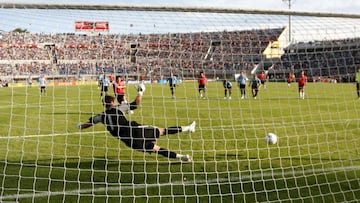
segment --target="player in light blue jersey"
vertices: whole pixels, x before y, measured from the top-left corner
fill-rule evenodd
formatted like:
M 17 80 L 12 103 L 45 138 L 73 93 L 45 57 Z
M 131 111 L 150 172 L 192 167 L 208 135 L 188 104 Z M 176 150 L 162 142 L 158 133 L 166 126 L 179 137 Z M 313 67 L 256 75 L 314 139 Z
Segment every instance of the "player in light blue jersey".
M 98 84 L 98 89 L 101 89 L 102 87 L 102 83 L 104 75 L 102 72 L 97 78 Z
M 168 82 L 172 97 L 173 98 L 175 98 L 175 92 L 177 80 L 176 76 L 173 75 L 173 73 L 171 73 L 169 78 L 167 78 L 167 82 Z
M 240 89 L 241 95 L 241 99 L 244 99 L 246 96 L 246 83 L 248 79 L 244 74 L 243 70 L 242 72 L 241 70 L 240 74 L 237 79 L 237 82 Z
M 102 80 L 101 83 L 102 87 L 101 85 L 101 92 L 100 97 L 104 96 L 102 95 L 104 94 L 106 95 L 108 91 L 110 83 L 110 81 L 108 77 L 106 77 L 106 74 L 103 74 Z
M 45 95 L 46 95 L 46 80 L 44 76 L 45 75 L 41 75 L 38 80 L 40 88 L 40 96 Z

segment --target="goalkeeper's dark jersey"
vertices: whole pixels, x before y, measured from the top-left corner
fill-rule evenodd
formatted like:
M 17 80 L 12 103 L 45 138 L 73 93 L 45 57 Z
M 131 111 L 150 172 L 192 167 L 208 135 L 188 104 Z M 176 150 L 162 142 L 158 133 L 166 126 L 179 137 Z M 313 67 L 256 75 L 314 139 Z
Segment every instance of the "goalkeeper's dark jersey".
M 128 121 L 123 113 L 124 112 L 115 107 L 110 109 L 109 109 L 89 119 L 89 122 L 95 124 L 100 122 L 104 124 L 109 132 L 115 137 L 122 138 L 130 137 L 131 135 L 131 127 L 139 126 L 141 125 L 134 121 Z
M 119 139 L 124 142 L 127 146 L 137 150 L 149 152 L 153 151 L 154 144 L 151 142 L 155 141 L 160 136 L 160 132 L 157 127 L 151 126 L 143 126 L 135 121 L 128 121 L 125 116 L 122 110 L 116 107 L 109 109 L 104 112 L 93 117 L 89 119 L 89 123 L 95 124 L 100 122 L 104 124 L 111 135 Z

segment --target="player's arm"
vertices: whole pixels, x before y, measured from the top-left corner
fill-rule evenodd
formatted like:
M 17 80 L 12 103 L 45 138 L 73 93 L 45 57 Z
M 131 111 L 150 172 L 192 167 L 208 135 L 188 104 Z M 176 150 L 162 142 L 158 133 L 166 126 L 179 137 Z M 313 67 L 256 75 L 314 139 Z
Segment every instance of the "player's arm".
M 130 103 L 130 110 L 134 110 L 141 104 L 142 100 L 143 93 L 145 92 L 145 88 L 146 89 L 144 84 L 142 83 L 138 85 L 137 88 L 138 93 L 137 96 L 134 101 Z
M 96 124 L 97 123 L 101 122 L 102 118 L 102 114 L 100 114 L 96 115 L 96 116 L 89 119 L 90 120 L 84 123 L 79 123 L 77 126 L 77 128 L 81 130 L 84 129 L 88 128 Z
M 91 123 L 85 122 L 87 123 L 79 123 L 77 126 L 77 128 L 81 130 L 84 129 L 88 128 L 94 125 Z
M 143 83 L 139 83 L 141 84 L 135 86 L 136 90 L 137 88 L 138 93 L 136 97 L 133 102 L 129 103 L 123 103 L 118 106 L 117 105 L 117 109 L 125 113 L 129 113 L 132 114 L 132 111 L 136 109 L 140 105 L 142 101 L 142 97 L 145 90 L 145 85 Z

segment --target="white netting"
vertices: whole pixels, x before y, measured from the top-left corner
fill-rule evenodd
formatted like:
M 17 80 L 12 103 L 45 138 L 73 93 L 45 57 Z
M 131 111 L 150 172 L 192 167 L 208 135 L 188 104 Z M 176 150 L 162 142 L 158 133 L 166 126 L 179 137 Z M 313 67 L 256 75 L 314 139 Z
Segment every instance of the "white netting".
M 355 75 L 360 63 L 359 16 L 340 14 L 319 14 L 271 11 L 224 10 L 219 9 L 65 5 L 46 5 L 2 4 L 0 24 L 3 30 L 0 34 L 0 77 L 2 82 L 0 108 L 0 170 L 1 201 L 84 202 L 94 201 L 107 202 L 174 202 L 178 201 L 201 202 L 271 202 L 285 201 L 306 202 L 355 202 L 360 199 L 359 160 L 360 111 L 355 84 Z M 140 107 L 126 117 L 130 120 L 161 127 L 184 126 L 196 120 L 196 131 L 170 135 L 159 138 L 156 144 L 179 154 L 190 154 L 194 162 L 187 163 L 177 158 L 169 159 L 155 153 L 149 154 L 132 150 L 119 140 L 112 137 L 101 124 L 79 131 L 76 126 L 103 111 L 97 78 L 103 73 L 107 76 L 121 76 L 126 82 L 126 96 L 129 102 L 136 98 L 139 80 L 145 82 L 146 88 Z M 248 82 L 245 86 L 246 94 L 243 99 L 236 80 L 241 70 L 250 79 L 264 71 L 265 82 L 254 99 Z M 308 79 L 304 99 L 299 98 L 297 79 L 303 69 Z M 206 93 L 198 92 L 198 78 L 203 71 L 208 79 Z M 169 87 L 170 72 L 175 75 L 178 82 L 173 96 Z M 276 144 L 268 145 L 264 139 L 267 133 L 275 133 L 278 139 Z M 223 82 L 225 78 L 233 84 L 232 93 L 224 92 Z M 43 75 L 46 80 L 46 93 L 40 91 L 39 80 Z M 87 26 L 75 31 L 75 21 L 84 22 Z M 94 23 L 107 22 L 109 30 L 94 26 Z M 287 82 L 289 74 L 296 75 L 291 83 Z M 111 84 L 108 94 L 114 95 Z

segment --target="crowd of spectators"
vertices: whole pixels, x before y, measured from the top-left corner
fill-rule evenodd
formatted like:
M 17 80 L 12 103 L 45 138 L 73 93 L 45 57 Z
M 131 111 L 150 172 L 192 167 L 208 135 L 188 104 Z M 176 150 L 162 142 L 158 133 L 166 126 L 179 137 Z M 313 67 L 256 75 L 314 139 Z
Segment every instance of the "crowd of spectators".
M 77 75 L 81 74 L 96 75 L 102 72 L 109 73 L 129 73 L 145 72 L 155 77 L 160 77 L 167 74 L 171 71 L 179 72 L 183 75 L 190 75 L 201 70 L 210 71 L 237 71 L 241 70 L 248 71 L 263 60 L 263 52 L 270 42 L 277 40 L 282 32 L 283 28 L 237 31 L 155 34 L 139 34 L 117 35 L 113 34 L 83 35 L 70 33 L 54 34 L 38 34 L 10 32 L 0 34 L 0 75 L 20 75 L 42 74 L 53 75 Z M 360 56 L 359 51 L 360 39 L 351 39 L 292 44 L 285 49 L 285 53 L 279 62 L 273 65 L 274 71 L 287 72 L 303 69 L 311 76 L 329 76 L 334 75 L 342 77 L 355 71 L 355 66 L 359 65 Z
M 154 74 L 170 68 L 186 71 L 209 69 L 229 70 L 234 69 L 247 69 L 252 67 L 261 57 L 262 52 L 271 40 L 275 40 L 282 31 L 282 27 L 277 29 L 253 30 L 246 31 L 186 33 L 152 34 L 146 35 L 142 34 L 116 35 L 111 34 L 101 35 L 53 34 L 42 34 L 20 33 L 15 32 L 1 33 L 0 44 L 0 60 L 7 62 L 0 64 L 0 74 L 8 74 L 23 75 L 41 72 L 48 74 L 96 74 L 100 71 L 120 73 L 137 71 L 144 69 Z M 211 60 L 203 60 L 213 41 L 218 43 L 211 53 Z M 56 67 L 48 61 L 56 61 Z M 52 45 L 54 50 L 50 48 Z
M 352 81 L 354 75 L 357 69 L 360 65 L 360 38 L 352 38 L 354 39 L 330 40 L 294 44 L 288 47 L 282 57 L 280 67 L 281 69 L 295 72 L 299 72 L 300 70 L 304 70 L 308 76 L 317 80 L 317 78 L 332 78 L 342 82 L 347 82 Z

